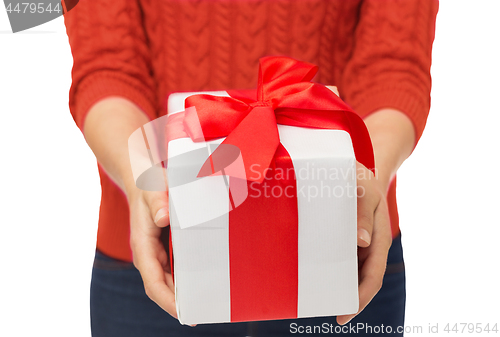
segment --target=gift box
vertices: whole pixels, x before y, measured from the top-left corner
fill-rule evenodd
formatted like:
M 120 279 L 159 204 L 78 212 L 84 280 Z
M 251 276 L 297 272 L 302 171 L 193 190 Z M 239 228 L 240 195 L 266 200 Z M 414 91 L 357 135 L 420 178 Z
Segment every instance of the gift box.
M 172 264 L 178 319 L 184 324 L 235 322 L 338 315 L 355 313 L 358 309 L 356 182 L 356 160 L 373 169 L 373 154 L 367 130 L 360 118 L 332 92 L 323 86 L 310 81 L 318 69 L 313 65 L 282 57 L 261 58 L 258 88 L 253 91 L 231 91 L 176 93 L 169 96 L 168 105 L 169 119 L 166 128 L 168 159 L 167 171 L 169 195 Z

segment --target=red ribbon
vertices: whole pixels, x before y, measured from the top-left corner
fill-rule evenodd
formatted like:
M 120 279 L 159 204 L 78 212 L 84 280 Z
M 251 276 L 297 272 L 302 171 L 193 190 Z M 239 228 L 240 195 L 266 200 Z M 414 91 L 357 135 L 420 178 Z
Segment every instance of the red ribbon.
M 186 99 L 185 108 L 196 107 L 186 111 L 183 123 L 188 135 L 194 142 L 205 141 L 222 137 L 227 137 L 222 144 L 231 144 L 240 149 L 244 163 L 247 180 L 262 182 L 280 143 L 277 124 L 301 127 L 344 130 L 350 134 L 357 161 L 374 172 L 374 161 L 373 150 L 368 131 L 362 119 L 334 93 L 323 85 L 310 82 L 317 72 L 317 66 L 286 57 L 265 57 L 260 59 L 257 100 L 241 97 L 220 97 L 204 94 L 191 96 Z M 200 170 L 199 177 L 208 176 L 221 169 L 213 166 L 213 156 L 223 156 L 224 145 L 216 149 Z

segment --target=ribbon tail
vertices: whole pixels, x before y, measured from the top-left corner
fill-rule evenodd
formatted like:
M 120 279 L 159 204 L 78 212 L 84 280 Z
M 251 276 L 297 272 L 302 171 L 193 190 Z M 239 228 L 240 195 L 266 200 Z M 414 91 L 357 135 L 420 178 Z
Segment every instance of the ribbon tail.
M 355 154 L 356 160 L 362 164 L 371 171 L 375 174 L 375 162 L 373 148 L 370 136 L 367 128 L 364 122 L 358 114 L 352 112 L 346 111 L 345 114 L 349 124 L 351 137 Z
M 244 178 L 249 181 L 262 182 L 271 163 L 279 143 L 279 136 L 274 112 L 271 107 L 255 107 L 227 137 L 211 155 L 203 165 L 199 172 L 198 177 L 209 176 L 222 171 L 228 162 L 234 161 L 234 157 L 238 151 L 242 155 L 244 172 L 238 173 L 238 178 Z M 234 171 L 231 175 L 235 175 Z

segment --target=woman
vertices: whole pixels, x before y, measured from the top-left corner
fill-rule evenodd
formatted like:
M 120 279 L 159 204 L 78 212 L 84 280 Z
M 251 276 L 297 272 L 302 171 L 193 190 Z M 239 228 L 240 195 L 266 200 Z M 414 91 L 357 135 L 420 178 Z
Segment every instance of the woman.
M 423 131 L 430 106 L 430 63 L 438 1 L 352 0 L 186 1 L 177 0 L 145 1 L 116 0 L 111 2 L 97 0 L 81 2 L 64 17 L 74 59 L 70 97 L 70 111 L 98 160 L 102 191 L 96 254 L 91 287 L 91 312 L 93 336 L 210 336 L 275 336 L 292 334 L 295 327 L 331 324 L 332 329 L 348 322 L 376 326 L 391 326 L 392 334 L 403 324 L 405 296 L 403 261 L 395 195 L 395 173 L 414 148 Z M 161 229 L 168 225 L 168 198 L 165 193 L 141 191 L 135 185 L 130 168 L 127 145 L 129 135 L 144 124 L 166 113 L 166 101 L 169 94 L 178 91 L 216 90 L 255 88 L 258 58 L 266 55 L 286 55 L 318 65 L 320 72 L 315 80 L 320 83 L 337 86 L 341 96 L 365 121 L 371 135 L 375 154 L 377 178 L 357 181 L 367 192 L 358 198 L 358 254 L 360 262 L 360 314 L 336 317 L 263 322 L 202 325 L 192 328 L 180 325 L 175 318 L 175 305 L 167 257 L 161 239 Z

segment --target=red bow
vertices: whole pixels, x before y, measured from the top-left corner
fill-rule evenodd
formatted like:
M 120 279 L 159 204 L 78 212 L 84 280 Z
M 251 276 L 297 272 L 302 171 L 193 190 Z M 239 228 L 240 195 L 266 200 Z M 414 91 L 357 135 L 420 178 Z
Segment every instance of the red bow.
M 357 161 L 374 172 L 374 159 L 372 146 L 368 131 L 362 119 L 334 93 L 323 85 L 310 82 L 318 70 L 317 66 L 285 57 L 265 57 L 260 59 L 257 100 L 245 98 L 221 97 L 203 94 L 187 97 L 185 104 L 185 108 L 196 107 L 186 110 L 184 125 L 188 134 L 193 141 L 204 141 L 227 136 L 223 143 L 235 146 L 241 151 L 247 179 L 262 182 L 280 143 L 277 124 L 312 128 L 345 130 L 350 134 Z M 199 176 L 206 176 L 219 171 L 224 167 L 217 167 L 217 162 L 226 162 L 212 159 L 224 157 L 224 149 L 235 147 L 219 146 L 201 168 Z

